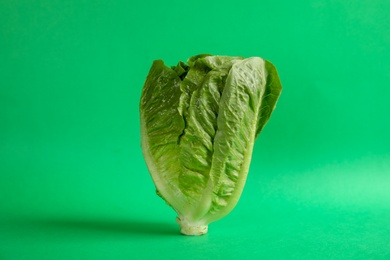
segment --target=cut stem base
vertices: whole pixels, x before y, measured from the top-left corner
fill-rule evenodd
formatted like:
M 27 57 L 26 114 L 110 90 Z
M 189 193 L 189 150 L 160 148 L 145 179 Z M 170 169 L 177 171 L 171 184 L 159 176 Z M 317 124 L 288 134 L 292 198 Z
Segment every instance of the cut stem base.
M 201 224 L 197 223 L 190 222 L 188 221 L 184 218 L 177 217 L 176 220 L 179 225 L 180 225 L 181 229 L 181 231 L 180 232 L 185 235 L 192 236 L 197 236 L 205 234 L 208 232 L 208 225 Z

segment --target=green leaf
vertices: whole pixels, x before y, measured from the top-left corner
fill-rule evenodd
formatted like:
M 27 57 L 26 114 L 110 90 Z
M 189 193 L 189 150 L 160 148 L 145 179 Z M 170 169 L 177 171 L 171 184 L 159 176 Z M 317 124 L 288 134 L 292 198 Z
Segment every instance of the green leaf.
M 172 194 L 180 193 L 177 183 L 181 167 L 177 162 L 179 161 L 179 155 L 176 151 L 178 145 L 179 137 L 183 132 L 185 124 L 183 119 L 178 110 L 179 102 L 181 94 L 180 87 L 181 80 L 175 71 L 164 65 L 163 61 L 158 60 L 153 63 L 144 85 L 140 104 L 141 122 L 141 136 L 143 152 L 147 165 L 157 189 L 158 194 L 162 197 L 174 207 L 184 203 L 183 198 L 179 197 L 175 198 Z
M 214 151 L 213 144 L 217 129 L 217 119 L 219 111 L 219 104 L 225 81 L 231 65 L 223 68 L 213 70 L 209 72 L 198 89 L 194 91 L 191 97 L 187 111 L 184 114 L 186 125 L 183 136 L 181 138 L 180 145 L 182 170 L 179 176 L 179 187 L 189 200 L 188 205 L 192 208 L 187 211 L 192 211 L 194 215 L 193 218 L 197 218 L 203 214 L 209 209 L 203 205 L 199 210 L 196 204 L 200 202 L 209 180 L 210 171 L 212 163 L 212 159 Z
M 265 61 L 260 58 L 249 58 L 234 64 L 231 69 L 221 98 L 219 114 L 217 121 L 218 129 L 214 142 L 213 166 L 211 170 L 212 192 L 211 196 L 212 200 L 212 205 L 208 215 L 209 221 L 215 221 L 229 212 L 236 204 L 240 196 L 247 177 L 254 143 L 259 120 L 262 116 L 261 109 L 267 83 L 267 71 Z
M 259 121 L 258 119 L 258 124 L 256 132 L 256 137 L 258 136 L 265 125 L 269 119 L 272 113 L 276 106 L 276 104 L 281 93 L 282 89 L 281 83 L 279 78 L 278 73 L 274 65 L 270 61 L 265 60 L 265 67 L 267 74 L 266 79 L 265 92 L 262 99 L 261 103 Z

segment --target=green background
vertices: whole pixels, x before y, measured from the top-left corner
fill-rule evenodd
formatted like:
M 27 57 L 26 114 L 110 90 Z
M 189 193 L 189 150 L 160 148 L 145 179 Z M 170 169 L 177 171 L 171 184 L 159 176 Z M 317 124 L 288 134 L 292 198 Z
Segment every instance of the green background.
M 0 259 L 268 259 L 390 259 L 390 4 L 389 0 L 231 1 L 43 1 L 14 1 L 0 0 Z M 200 52 L 222 55 L 260 56 L 273 62 L 278 69 L 284 89 L 276 110 L 256 143 L 246 187 L 238 205 L 227 217 L 210 225 L 209 234 L 199 237 L 180 236 L 173 210 L 157 197 L 141 153 L 140 144 L 138 105 L 143 83 L 153 60 L 162 58 L 169 66 Z

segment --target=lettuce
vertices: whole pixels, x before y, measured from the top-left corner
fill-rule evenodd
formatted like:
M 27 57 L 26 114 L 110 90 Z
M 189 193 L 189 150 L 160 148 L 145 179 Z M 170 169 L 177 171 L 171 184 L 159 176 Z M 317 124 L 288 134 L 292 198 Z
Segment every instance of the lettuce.
M 200 235 L 208 232 L 208 224 L 225 216 L 234 208 L 243 190 L 250 164 L 254 142 L 271 115 L 281 91 L 281 84 L 276 69 L 269 61 L 256 57 L 249 58 L 205 55 L 199 55 L 189 58 L 187 64 L 180 62 L 175 66 L 169 67 L 161 60 L 154 61 L 145 82 L 140 103 L 141 135 L 143 155 L 159 196 L 178 213 L 177 221 L 181 228 L 181 233 L 188 235 Z

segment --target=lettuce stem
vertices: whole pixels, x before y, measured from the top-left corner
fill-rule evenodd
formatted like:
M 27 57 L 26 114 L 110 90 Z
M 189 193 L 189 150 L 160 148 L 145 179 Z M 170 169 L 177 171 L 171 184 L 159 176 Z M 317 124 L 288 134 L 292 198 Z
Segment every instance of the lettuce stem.
M 206 225 L 200 222 L 194 222 L 190 221 L 184 217 L 182 216 L 176 218 L 177 223 L 180 225 L 181 230 L 180 232 L 185 235 L 196 236 L 202 235 L 207 233 L 208 231 L 208 225 Z

